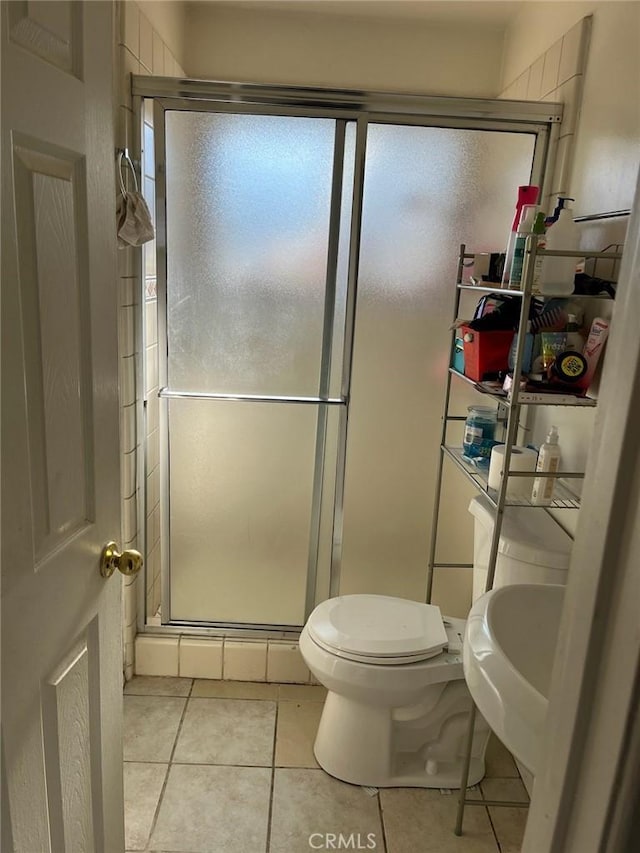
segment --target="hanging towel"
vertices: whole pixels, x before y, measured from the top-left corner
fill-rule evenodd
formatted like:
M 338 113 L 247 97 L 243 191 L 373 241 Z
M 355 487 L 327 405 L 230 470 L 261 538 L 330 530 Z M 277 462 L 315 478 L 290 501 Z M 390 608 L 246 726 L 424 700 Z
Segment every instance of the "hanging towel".
M 120 151 L 118 172 L 120 181 L 120 196 L 117 206 L 116 215 L 118 247 L 122 249 L 131 246 L 139 246 L 154 239 L 155 233 L 150 211 L 142 195 L 138 190 L 137 180 L 133 166 L 127 155 Z M 122 171 L 122 160 L 126 156 L 134 177 L 135 191 L 127 191 L 124 182 Z

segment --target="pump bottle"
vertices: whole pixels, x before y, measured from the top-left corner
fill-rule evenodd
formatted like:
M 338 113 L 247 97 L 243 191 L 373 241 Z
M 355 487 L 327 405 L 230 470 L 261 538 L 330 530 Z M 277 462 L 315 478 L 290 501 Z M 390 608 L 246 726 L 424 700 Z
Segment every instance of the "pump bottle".
M 544 295 L 566 296 L 574 292 L 577 257 L 544 257 L 541 267 L 539 291 Z M 578 248 L 579 236 L 577 227 L 573 219 L 569 200 L 566 199 L 564 208 L 560 211 L 558 220 L 548 229 L 546 237 L 546 250 L 562 250 L 575 252 Z
M 551 426 L 545 442 L 540 448 L 536 468 L 536 472 L 553 473 L 559 470 L 561 457 L 561 453 L 558 443 L 558 431 L 556 426 Z M 555 477 L 536 477 L 533 484 L 531 504 L 541 506 L 551 505 L 556 479 Z

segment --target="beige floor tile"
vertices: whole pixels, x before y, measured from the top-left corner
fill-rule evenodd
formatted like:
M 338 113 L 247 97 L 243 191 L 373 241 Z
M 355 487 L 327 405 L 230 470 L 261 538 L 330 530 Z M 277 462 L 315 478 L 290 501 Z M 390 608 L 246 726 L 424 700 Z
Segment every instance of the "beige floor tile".
M 370 849 L 380 853 L 384 850 L 377 798 L 368 796 L 359 786 L 351 786 L 332 778 L 321 770 L 299 769 L 275 769 L 270 853 L 303 853 L 322 843 L 327 833 L 353 837 L 351 849 Z M 311 842 L 309 837 L 314 833 L 318 833 Z M 376 847 L 366 846 L 372 840 Z
M 328 691 L 323 686 L 313 685 L 281 684 L 279 687 L 279 698 L 283 700 L 304 701 L 313 701 L 324 702 Z
M 146 849 L 153 820 L 164 782 L 168 764 L 156 764 L 125 762 L 124 767 L 125 836 L 125 843 L 127 851 L 138 851 Z
M 186 699 L 179 697 L 142 696 L 128 695 L 124 697 L 124 761 L 167 762 L 170 758 Z
M 520 853 L 529 809 L 520 808 L 496 807 L 490 807 L 489 810 L 494 828 L 502 853 Z M 510 800 L 518 802 L 528 802 L 529 798 L 522 782 L 518 779 L 486 779 L 480 784 L 484 798 L 496 800 Z
M 169 696 L 187 697 L 191 689 L 192 679 L 188 678 L 153 676 L 135 676 L 132 680 L 126 683 L 124 690 L 125 695 L 146 695 Z
M 518 770 L 514 761 L 510 753 L 498 738 L 492 733 L 490 737 L 486 752 L 485 760 L 486 768 L 486 778 L 505 777 L 519 778 Z
M 380 795 L 387 847 L 387 853 L 471 853 L 499 853 L 488 817 L 485 809 L 468 805 L 465 811 L 462 837 L 457 837 L 453 833 L 457 807 L 457 791 L 443 796 L 438 790 L 398 788 L 381 790 Z
M 320 702 L 312 701 L 299 702 L 289 701 L 279 701 L 275 759 L 275 766 L 280 767 L 318 768 L 313 752 L 313 748 L 323 707 Z
M 148 849 L 162 851 L 187 851 L 195 853 L 258 853 L 265 850 L 270 796 L 271 770 L 267 768 L 173 765 L 170 770 L 156 825 Z
M 196 678 L 191 696 L 201 698 L 224 698 L 270 700 L 278 700 L 278 684 L 232 681 L 220 681 Z
M 173 760 L 180 763 L 227 764 L 253 766 L 272 766 L 273 744 L 276 709 L 275 703 L 255 700 L 191 698 L 188 704 Z

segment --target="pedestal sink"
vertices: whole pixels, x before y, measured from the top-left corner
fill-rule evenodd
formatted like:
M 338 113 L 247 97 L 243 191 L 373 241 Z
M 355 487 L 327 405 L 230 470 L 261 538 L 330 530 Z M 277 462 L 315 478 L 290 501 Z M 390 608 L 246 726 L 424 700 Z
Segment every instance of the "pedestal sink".
M 498 737 L 517 759 L 535 775 L 542 748 L 551 674 L 556 648 L 565 586 L 522 584 L 497 588 L 479 598 L 472 608 L 468 618 L 463 649 L 464 674 L 470 692 L 479 710 Z

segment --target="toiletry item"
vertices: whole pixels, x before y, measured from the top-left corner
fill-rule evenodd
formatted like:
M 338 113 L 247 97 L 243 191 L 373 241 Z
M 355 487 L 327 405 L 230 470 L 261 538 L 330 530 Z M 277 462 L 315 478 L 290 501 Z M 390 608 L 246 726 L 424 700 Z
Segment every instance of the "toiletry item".
M 575 285 L 576 257 L 543 257 L 540 273 L 540 281 L 539 285 L 541 294 L 562 296 L 573 293 Z M 549 228 L 546 235 L 546 250 L 574 251 L 578 249 L 579 236 L 578 229 L 573 219 L 568 199 L 560 212 L 558 221 Z
M 538 456 L 536 467 L 536 472 L 547 473 L 553 473 L 558 471 L 560 466 L 561 453 L 558 443 L 558 431 L 556 426 L 551 426 L 545 442 L 541 447 Z M 556 480 L 556 477 L 537 477 L 534 481 L 531 497 L 531 503 L 535 505 L 547 506 L 551 504 Z
M 512 264 L 509 276 L 509 287 L 512 289 L 522 289 L 522 275 L 526 242 L 528 236 L 533 233 L 533 228 L 536 216 L 538 210 L 537 205 L 524 205 L 522 208 L 520 219 L 516 235 Z
M 574 203 L 575 199 L 571 197 L 566 197 L 558 196 L 558 200 L 555 208 L 554 209 L 553 214 L 545 219 L 545 227 L 548 228 L 552 225 L 558 220 L 561 210 L 564 209 L 566 201 Z
M 539 211 L 536 216 L 533 227 L 533 232 L 537 237 L 536 249 L 542 249 L 546 248 L 546 237 L 545 216 L 544 212 Z M 534 269 L 531 290 L 534 295 L 540 294 L 540 286 L 542 265 L 544 258 L 543 256 L 536 256 L 534 264 Z
M 598 317 L 593 320 L 588 337 L 583 350 L 583 354 L 587 362 L 587 371 L 580 383 L 580 387 L 588 388 L 594 374 L 609 332 L 609 323 L 605 319 Z
M 576 315 L 572 313 L 568 313 L 567 317 L 568 319 L 566 330 L 567 337 L 566 340 L 568 349 L 582 353 L 585 345 L 585 339 L 580 330 Z
M 478 406 L 469 406 L 464 430 L 463 447 L 464 455 L 471 458 L 483 457 L 488 459 L 495 444 L 494 438 L 497 420 L 497 410 L 490 407 Z
M 528 472 L 535 472 L 538 455 L 535 450 L 527 447 L 512 446 L 509 467 L 509 471 Z M 505 445 L 496 445 L 491 452 L 488 477 L 488 488 L 496 491 L 500 489 L 504 470 Z M 507 498 L 511 500 L 528 499 L 532 492 L 533 478 L 521 477 L 509 477 L 507 487 Z
M 554 299 L 545 303 L 544 307 L 541 313 L 534 317 L 531 321 L 531 331 L 534 333 L 556 331 L 564 331 L 566 327 L 568 316 L 564 307 L 565 300 Z
M 518 196 L 514 218 L 509 236 L 502 280 L 502 287 L 508 286 L 515 244 L 517 230 L 519 224 L 522 207 L 526 204 L 536 204 L 539 192 L 539 187 L 531 185 L 518 186 Z
M 557 356 L 566 350 L 566 332 L 541 332 L 541 339 L 543 370 L 548 370 Z
M 551 381 L 557 381 L 570 384 L 578 382 L 586 375 L 588 366 L 586 358 L 580 352 L 569 350 L 558 354 L 549 368 L 548 376 Z
M 528 323 L 525 335 L 525 339 L 522 364 L 522 372 L 527 373 L 531 370 L 533 346 L 534 342 L 534 336 L 530 331 L 530 323 Z M 516 354 L 518 340 L 518 336 L 514 335 L 513 341 L 508 356 L 508 366 L 509 370 L 513 371 L 515 366 Z

